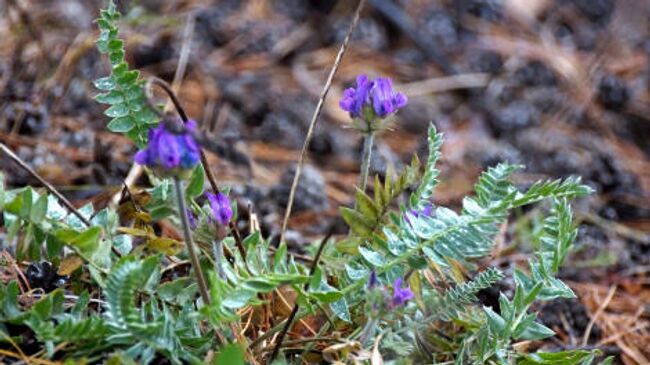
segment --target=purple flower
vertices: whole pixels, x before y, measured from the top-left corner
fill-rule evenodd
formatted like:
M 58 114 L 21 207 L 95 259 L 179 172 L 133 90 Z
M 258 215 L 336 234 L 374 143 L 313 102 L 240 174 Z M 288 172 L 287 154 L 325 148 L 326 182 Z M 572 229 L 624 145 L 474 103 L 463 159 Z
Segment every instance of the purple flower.
M 375 79 L 375 84 L 372 93 L 372 104 L 376 115 L 382 118 L 397 111 L 399 109 L 403 107 L 407 104 L 407 97 L 402 93 L 393 91 L 392 82 L 389 78 L 380 78 Z
M 205 193 L 210 203 L 214 217 L 222 225 L 227 225 L 231 219 L 233 215 L 232 209 L 228 197 L 224 194 L 220 192 L 216 194 L 209 193 Z
M 372 289 L 377 285 L 378 281 L 376 272 L 373 270 L 372 270 L 368 280 L 367 288 L 370 289 Z
M 158 127 L 149 129 L 149 137 L 147 146 L 143 149 L 137 152 L 134 158 L 135 162 L 141 165 L 145 165 L 151 168 L 162 168 L 166 170 L 170 170 L 178 168 L 186 170 L 190 169 L 196 165 L 200 158 L 199 151 L 199 147 L 190 133 L 196 129 L 196 122 L 190 119 L 186 125 L 187 132 L 180 134 L 174 134 L 166 129 L 164 123 L 160 123 Z
M 356 83 L 356 88 L 349 88 L 344 91 L 343 96 L 339 104 L 342 109 L 348 112 L 352 118 L 360 117 L 363 108 L 370 100 L 370 92 L 375 82 L 369 80 L 367 76 L 362 74 L 362 75 L 357 76 Z
M 407 287 L 402 289 L 402 278 L 397 278 L 393 285 L 393 293 L 391 303 L 391 307 L 395 308 L 396 307 L 403 305 L 409 300 L 414 298 L 414 293 Z
M 339 104 L 342 109 L 348 112 L 352 118 L 369 118 L 373 115 L 380 118 L 384 118 L 387 116 L 396 112 L 407 104 L 407 97 L 402 93 L 393 91 L 392 82 L 389 78 L 380 77 L 371 82 L 366 75 L 359 75 L 356 81 L 357 83 L 356 88 L 349 88 L 345 90 Z M 368 113 L 363 111 L 368 109 Z
M 423 208 L 419 210 L 413 209 L 409 209 L 409 210 L 405 215 L 405 220 L 410 224 L 412 223 L 410 218 L 411 216 L 416 217 L 425 216 L 430 218 L 433 214 L 433 205 L 430 203 L 426 203 L 428 204 Z

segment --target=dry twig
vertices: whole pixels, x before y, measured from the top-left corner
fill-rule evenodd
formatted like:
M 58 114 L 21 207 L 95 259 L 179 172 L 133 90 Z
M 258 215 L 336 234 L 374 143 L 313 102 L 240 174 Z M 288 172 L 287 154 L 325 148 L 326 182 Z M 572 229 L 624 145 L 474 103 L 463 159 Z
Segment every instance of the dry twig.
M 302 171 L 302 166 L 310 143 L 314 132 L 315 126 L 322 111 L 323 106 L 335 75 L 340 65 L 343 56 L 351 39 L 351 35 L 357 24 L 360 16 L 360 12 L 366 0 L 360 0 L 356 9 L 345 38 L 340 48 L 323 89 L 310 123 L 300 155 L 292 183 L 283 221 L 280 236 L 280 242 L 283 242 L 287 227 L 297 187 Z

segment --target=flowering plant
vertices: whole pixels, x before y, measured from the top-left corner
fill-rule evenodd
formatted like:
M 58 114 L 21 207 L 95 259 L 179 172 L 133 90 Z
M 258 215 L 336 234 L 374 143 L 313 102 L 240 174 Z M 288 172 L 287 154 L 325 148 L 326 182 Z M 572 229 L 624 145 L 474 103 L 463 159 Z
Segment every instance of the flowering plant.
M 362 74 L 356 77 L 356 87 L 346 89 L 339 104 L 342 109 L 348 112 L 351 118 L 356 122 L 355 127 L 366 133 L 382 129 L 386 124 L 386 118 L 392 115 L 407 104 L 408 99 L 403 93 L 397 92 L 393 89 L 392 80 L 388 78 L 379 77 L 374 80 L 369 80 L 367 76 Z
M 111 206 L 96 211 L 92 203 L 77 209 L 59 194 L 41 193 L 30 187 L 6 191 L 0 173 L 0 201 L 6 242 L 16 242 L 17 262 L 7 265 L 12 273 L 21 261 L 47 259 L 60 264 L 61 275 L 50 272 L 51 266 L 40 265 L 53 280 L 70 275 L 79 279 L 75 285 L 50 291 L 30 290 L 20 274 L 0 285 L 0 332 L 9 344 L 1 353 L 27 363 L 125 363 L 217 364 L 274 363 L 291 364 L 334 362 L 482 364 L 499 365 L 589 365 L 599 353 L 590 349 L 544 352 L 515 345 L 548 338 L 555 333 L 540 322 L 531 307 L 535 302 L 575 296 L 572 290 L 556 276 L 576 237 L 569 200 L 592 192 L 576 178 L 538 182 L 523 190 L 509 180 L 519 166 L 499 164 L 480 175 L 473 195 L 463 198 L 460 210 L 433 204 L 439 174 L 437 166 L 443 136 L 431 125 L 428 134 L 429 155 L 423 165 L 416 157 L 400 173 L 374 177 L 372 194 L 366 193 L 368 166 L 374 133 L 407 104 L 407 96 L 394 90 L 390 78 L 358 76 L 355 87 L 346 90 L 340 102 L 364 135 L 364 149 L 354 207 L 341 207 L 340 214 L 351 230 L 345 237 L 328 237 L 299 255 L 284 242 L 276 244 L 252 223 L 248 234 L 241 234 L 234 199 L 220 190 L 195 135 L 198 124 L 179 114 L 186 123 L 178 132 L 174 122 L 155 120 L 160 113 L 147 102 L 138 71 L 129 70 L 117 29 L 118 14 L 112 2 L 97 21 L 100 28 L 99 48 L 111 62 L 111 75 L 96 81 L 98 101 L 111 105 L 106 111 L 109 130 L 127 135 L 139 149 L 134 162 L 152 169 L 159 176 L 148 174 L 152 188 L 134 193 L 116 209 Z M 514 294 L 499 293 L 498 304 L 484 305 L 475 295 L 503 279 L 507 273 L 486 264 L 511 213 L 541 201 L 547 203 L 536 211 L 545 216 L 536 228 L 539 243 L 526 267 L 511 272 Z M 15 340 L 26 336 L 30 348 L 21 349 Z M 135 200 L 138 192 L 148 196 L 146 204 Z M 212 189 L 206 192 L 206 175 Z M 309 338 L 292 338 L 308 332 Z
M 192 135 L 196 128 L 196 122 L 191 120 L 185 125 L 185 130 L 177 134 L 169 130 L 164 123 L 160 123 L 158 127 L 150 129 L 148 135 L 148 142 L 146 146 L 135 154 L 134 158 L 135 162 L 153 169 L 163 177 L 168 177 L 175 176 L 185 178 L 189 177 L 189 174 L 200 160 L 199 148 Z

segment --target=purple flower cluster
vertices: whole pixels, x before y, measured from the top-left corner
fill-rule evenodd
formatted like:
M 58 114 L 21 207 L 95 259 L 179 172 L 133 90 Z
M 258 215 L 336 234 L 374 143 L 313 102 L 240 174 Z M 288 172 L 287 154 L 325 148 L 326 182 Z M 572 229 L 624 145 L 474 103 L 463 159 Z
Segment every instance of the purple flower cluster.
M 345 90 L 339 104 L 341 108 L 349 113 L 352 118 L 364 118 L 368 117 L 367 113 L 372 113 L 373 117 L 385 118 L 387 116 L 396 112 L 407 104 L 407 98 L 403 93 L 394 91 L 391 79 L 387 78 L 379 77 L 372 81 L 365 75 L 358 75 L 356 81 L 356 88 L 349 88 Z
M 224 193 L 218 192 L 217 194 L 207 193 L 206 194 L 211 206 L 214 218 L 216 219 L 218 223 L 224 226 L 228 224 L 233 216 L 233 212 L 228 198 Z
M 186 123 L 186 132 L 181 134 L 175 134 L 165 128 L 164 122 L 157 127 L 149 130 L 148 144 L 145 148 L 137 152 L 134 159 L 136 163 L 150 167 L 169 171 L 177 169 L 187 170 L 192 168 L 200 161 L 199 147 L 190 133 L 196 129 L 196 122 L 191 120 Z

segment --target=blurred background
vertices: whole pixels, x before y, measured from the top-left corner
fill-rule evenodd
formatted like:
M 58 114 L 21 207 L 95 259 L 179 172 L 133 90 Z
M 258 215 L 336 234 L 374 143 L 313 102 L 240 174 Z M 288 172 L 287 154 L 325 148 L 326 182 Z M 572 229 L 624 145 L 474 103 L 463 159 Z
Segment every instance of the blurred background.
M 524 187 L 536 180 L 578 175 L 597 192 L 574 205 L 580 227 L 576 251 L 562 274 L 581 299 L 556 301 L 538 309 L 544 322 L 559 333 L 557 347 L 579 346 L 590 319 L 610 291 L 615 291 L 606 311 L 598 316 L 588 343 L 622 355 L 622 364 L 649 364 L 650 276 L 650 0 L 367 0 L 319 121 L 299 188 L 287 239 L 295 250 L 322 234 L 337 217 L 337 207 L 350 204 L 357 176 L 362 141 L 358 133 L 349 128 L 349 117 L 337 105 L 344 88 L 352 85 L 357 74 L 389 76 L 409 98 L 409 105 L 398 113 L 391 129 L 377 137 L 370 173 L 385 176 L 387 167 L 399 171 L 415 152 L 423 159 L 426 154 L 426 129 L 431 121 L 445 134 L 441 182 L 434 202 L 457 207 L 483 169 L 502 161 L 526 165 L 515 181 Z M 277 237 L 296 161 L 321 89 L 351 20 L 357 2 L 301 0 L 147 1 L 118 1 L 123 18 L 120 34 L 126 41 L 127 59 L 146 76 L 158 76 L 175 85 L 189 116 L 197 120 L 212 143 L 207 146 L 212 167 L 221 183 L 231 186 L 241 208 L 256 212 L 264 235 Z M 105 130 L 104 106 L 95 102 L 93 80 L 109 73 L 108 63 L 94 47 L 98 32 L 92 21 L 106 4 L 98 0 L 5 0 L 0 3 L 0 139 L 78 205 L 90 201 L 101 208 L 121 187 L 131 167 L 135 146 L 126 138 Z M 527 242 L 508 238 L 514 230 L 535 232 L 537 214 L 535 210 L 519 212 L 504 235 L 506 247 L 492 263 L 509 269 L 528 259 L 525 254 Z M 0 165 L 12 187 L 38 184 L 3 155 Z M 483 296 L 486 305 L 495 300 L 495 292 Z M 348 230 L 340 220 L 336 233 L 345 234 Z M 146 188 L 147 180 L 142 176 L 135 185 Z M 507 291 L 511 283 L 504 282 L 501 289 Z

